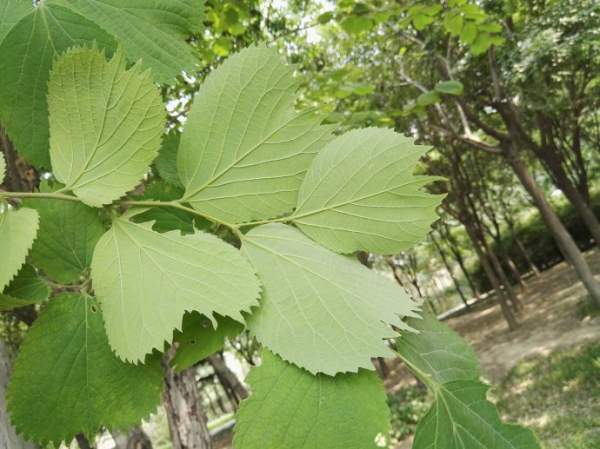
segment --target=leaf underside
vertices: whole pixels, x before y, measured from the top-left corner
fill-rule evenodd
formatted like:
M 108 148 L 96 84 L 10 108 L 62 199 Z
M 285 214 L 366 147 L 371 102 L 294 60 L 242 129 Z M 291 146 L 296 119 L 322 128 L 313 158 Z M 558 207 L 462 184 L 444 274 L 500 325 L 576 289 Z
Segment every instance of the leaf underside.
M 236 249 L 211 235 L 200 232 L 189 235 L 181 235 L 177 230 L 161 234 L 151 230 L 151 223 L 136 224 L 120 218 L 114 221 L 113 226 L 100 240 L 94 253 L 92 265 L 92 276 L 95 290 L 101 302 L 109 340 L 116 353 L 125 360 L 138 361 L 154 349 L 163 350 L 164 342 L 172 339 L 173 329 L 180 329 L 185 311 L 196 311 L 211 318 L 214 312 L 243 322 L 242 311 L 249 312 L 251 307 L 257 305 L 259 284 L 252 268 Z
M 139 64 L 127 71 L 124 55 L 119 50 L 108 63 L 101 51 L 96 49 L 77 48 L 70 50 L 55 63 L 50 78 L 48 100 L 50 123 L 50 153 L 55 177 L 88 205 L 98 207 L 118 199 L 137 185 L 158 153 L 165 124 L 165 113 L 160 94 L 147 71 L 142 73 Z
M 294 78 L 291 68 L 285 65 L 276 50 L 259 46 L 249 48 L 229 58 L 209 75 L 196 96 L 181 139 L 178 156 L 179 173 L 186 190 L 184 199 L 199 211 L 228 223 L 238 223 L 255 219 L 265 219 L 275 217 L 291 210 L 295 205 L 298 189 L 305 173 L 315 155 L 329 139 L 332 127 L 320 126 L 321 118 L 311 111 L 294 112 L 295 93 L 298 83 Z
M 234 443 L 235 449 L 376 449 L 378 440 L 386 437 L 389 430 L 389 413 L 386 403 L 386 395 L 382 383 L 375 373 L 362 370 L 355 374 L 342 374 L 331 377 L 322 374 L 315 376 L 281 359 L 268 351 L 262 351 L 262 365 L 251 370 L 247 380 L 253 392 L 250 398 L 242 402 L 240 409 L 236 416 Z
M 313 242 L 296 229 L 282 224 L 270 224 L 255 228 L 245 236 L 242 249 L 255 268 L 264 287 L 260 307 L 248 320 L 249 330 L 261 343 L 284 358 L 313 373 L 320 372 L 333 375 L 339 372 L 355 372 L 360 368 L 373 369 L 371 357 L 387 357 L 392 354 L 383 339 L 396 337 L 397 333 L 388 325 L 404 327 L 402 316 L 413 316 L 417 306 L 406 294 L 391 281 L 362 266 L 358 261 L 334 253 Z
M 7 210 L 0 213 L 0 247 L 2 251 L 3 262 L 0 265 L 0 292 L 5 288 L 17 273 L 24 263 L 36 236 L 39 224 L 39 218 L 36 211 L 28 208 L 22 208 L 18 210 Z
M 39 317 L 27 334 L 14 365 L 8 389 L 7 399 L 10 416 L 17 430 L 28 438 L 43 443 L 52 442 L 57 446 L 62 441 L 68 443 L 80 432 L 92 437 L 102 426 L 124 430 L 147 416 L 159 404 L 162 387 L 162 375 L 159 363 L 155 360 L 145 365 L 133 365 L 122 362 L 111 352 L 104 330 L 98 303 L 94 299 L 74 294 L 64 294 L 53 299 Z
M 435 211 L 441 200 L 441 195 L 431 195 L 421 191 L 422 187 L 436 178 L 413 175 L 417 162 L 429 148 L 415 145 L 412 140 L 388 129 L 369 128 L 351 131 L 336 138 L 316 157 L 306 176 L 300 189 L 297 208 L 292 218 L 302 231 L 318 242 L 336 252 L 349 253 L 356 251 L 367 251 L 384 254 L 395 254 L 410 247 L 424 239 L 437 216 Z

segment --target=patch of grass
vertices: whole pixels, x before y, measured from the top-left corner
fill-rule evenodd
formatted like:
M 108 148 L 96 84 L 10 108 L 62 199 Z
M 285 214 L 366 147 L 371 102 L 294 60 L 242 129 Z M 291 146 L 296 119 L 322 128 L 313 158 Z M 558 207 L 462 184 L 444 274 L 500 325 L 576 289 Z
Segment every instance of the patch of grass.
M 498 407 L 504 419 L 525 425 L 533 429 L 538 435 L 544 449 L 600 449 L 600 342 L 585 346 L 556 351 L 547 357 L 538 357 L 526 360 L 520 363 L 511 371 L 500 385 L 494 389 L 493 395 L 497 400 Z
M 391 413 L 391 426 L 392 430 L 390 436 L 393 442 L 399 442 L 415 432 L 418 422 L 424 417 L 432 402 L 432 397 L 428 392 L 426 387 L 420 385 L 418 386 L 403 387 L 393 394 L 388 395 L 388 403 Z

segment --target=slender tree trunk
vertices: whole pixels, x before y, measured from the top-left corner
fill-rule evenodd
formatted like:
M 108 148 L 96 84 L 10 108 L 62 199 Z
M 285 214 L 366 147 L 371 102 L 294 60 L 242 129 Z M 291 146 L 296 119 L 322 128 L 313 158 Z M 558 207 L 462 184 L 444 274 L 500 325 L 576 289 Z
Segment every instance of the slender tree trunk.
M 462 301 L 467 309 L 470 307 L 458 281 L 455 276 L 448 262 L 446 254 L 437 240 L 433 233 L 430 234 L 431 239 L 439 254 L 446 269 L 449 274 L 458 293 Z
M 521 274 L 516 265 L 508 253 L 504 253 L 506 263 L 514 276 L 522 291 L 524 290 L 526 286 Z
M 540 276 L 540 271 L 531 258 L 523 243 L 522 242 L 511 229 L 513 233 L 513 240 L 517 246 L 518 249 L 521 255 L 528 265 L 533 272 L 535 276 Z
M 201 400 L 196 381 L 194 368 L 187 369 L 180 373 L 176 373 L 170 366 L 170 361 L 174 355 L 176 349 L 172 347 L 167 353 L 163 360 L 166 388 L 164 395 L 164 405 L 166 410 L 172 441 L 173 449 L 212 449 L 211 438 L 207 426 L 207 420 L 202 408 Z
M 240 401 L 246 399 L 249 395 L 248 391 L 244 385 L 240 381 L 234 372 L 230 370 L 221 354 L 214 354 L 209 357 L 209 361 L 213 368 L 217 377 L 225 389 L 233 390 L 236 407 Z
M 500 283 L 490 263 L 488 258 L 483 251 L 471 224 L 465 224 L 465 227 L 481 264 L 495 292 L 501 307 L 501 310 L 510 330 L 514 330 L 519 326 L 514 315 L 508 304 L 505 294 L 500 285 Z
M 546 199 L 540 188 L 527 169 L 527 168 L 512 146 L 507 154 L 507 158 L 519 179 L 533 200 L 549 230 L 552 234 L 559 248 L 566 259 L 570 262 L 589 294 L 592 300 L 596 305 L 600 306 L 600 284 L 596 281 L 592 272 L 589 266 L 575 242 Z
M 32 443 L 24 441 L 15 431 L 10 422 L 6 407 L 6 398 L 5 394 L 10 372 L 10 360 L 8 350 L 4 344 L 0 339 L 0 449 L 34 449 L 37 447 Z
M 552 159 L 548 159 L 548 155 L 553 152 L 550 148 L 546 151 L 542 150 L 535 153 L 539 155 L 544 155 L 546 164 L 545 165 L 551 173 L 557 185 L 572 205 L 586 226 L 597 246 L 600 247 L 600 221 L 585 198 L 569 178 L 566 173 L 560 162 Z
M 17 154 L 13 145 L 5 131 L 4 128 L 0 127 L 0 143 L 5 157 L 7 174 L 6 181 L 6 186 L 12 191 L 26 191 L 26 185 L 19 172 L 17 164 Z

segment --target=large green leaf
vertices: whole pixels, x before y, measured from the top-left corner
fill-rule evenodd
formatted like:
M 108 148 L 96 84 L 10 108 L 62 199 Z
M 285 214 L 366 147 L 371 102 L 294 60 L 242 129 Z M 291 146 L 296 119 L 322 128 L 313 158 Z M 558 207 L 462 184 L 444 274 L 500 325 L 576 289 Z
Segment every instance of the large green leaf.
M 32 1 L 28 0 L 3 0 L 0 6 L 0 43 L 12 28 L 18 22 L 29 13 L 32 11 L 33 5 Z
M 4 289 L 25 262 L 27 256 L 36 236 L 39 224 L 39 217 L 35 210 L 24 208 L 17 210 L 8 209 L 0 204 L 0 253 L 2 256 L 2 262 L 0 265 L 0 292 Z
M 31 255 L 31 260 L 38 268 L 42 269 L 47 276 L 60 283 L 66 284 L 78 282 L 82 272 L 90 266 L 95 245 L 105 230 L 97 210 L 76 202 L 60 201 L 51 201 L 42 199 L 26 200 L 28 206 L 37 210 L 40 218 L 40 226 L 37 238 L 32 248 Z
M 113 226 L 99 241 L 94 254 L 92 265 L 92 276 L 95 290 L 102 303 L 105 322 L 110 343 L 120 357 L 127 360 L 138 361 L 154 348 L 162 350 L 165 341 L 171 339 L 174 329 L 181 327 L 183 315 L 187 311 L 196 311 L 212 318 L 214 312 L 243 322 L 242 311 L 248 312 L 256 304 L 260 286 L 253 270 L 236 249 L 211 235 L 200 232 L 185 236 L 176 231 L 160 234 L 151 230 L 151 223 L 136 224 L 120 218 L 114 220 Z
M 397 351 L 402 354 L 403 359 L 412 367 L 427 375 L 433 382 L 442 383 L 457 380 L 477 380 L 481 374 L 476 354 L 473 348 L 461 337 L 447 326 L 441 323 L 430 313 L 423 313 L 423 319 L 410 318 L 406 322 L 419 333 L 405 333 L 396 342 Z
M 429 148 L 414 145 L 413 141 L 388 129 L 372 128 L 348 132 L 332 141 L 315 159 L 303 182 L 299 195 L 297 209 L 292 219 L 305 233 L 318 242 L 337 252 L 348 253 L 358 250 L 392 254 L 407 249 L 424 238 L 437 216 L 435 210 L 441 198 L 421 191 L 421 187 L 435 178 L 412 175 L 419 159 Z
M 57 446 L 62 441 L 69 442 L 80 431 L 93 437 L 103 426 L 124 430 L 137 423 L 155 409 L 159 403 L 162 387 L 162 375 L 159 364 L 155 359 L 146 365 L 132 365 L 120 361 L 111 350 L 103 326 L 99 306 L 93 298 L 72 294 L 64 294 L 52 300 L 28 332 L 20 350 L 14 366 L 8 390 L 8 407 L 13 422 L 18 431 L 29 438 L 44 443 L 52 441 Z
M 267 351 L 263 351 L 261 366 L 252 369 L 248 377 L 248 382 L 252 389 L 252 396 L 242 403 L 236 418 L 234 445 L 236 449 L 372 449 L 381 448 L 389 430 L 389 413 L 386 403 L 386 395 L 382 384 L 375 373 L 362 370 L 357 374 L 342 374 L 331 377 L 322 374 L 315 376 L 283 360 Z
M 113 35 L 121 42 L 127 51 L 128 59 L 135 61 L 142 59 L 144 66 L 152 68 L 153 77 L 161 83 L 171 81 L 184 70 L 192 70 L 197 60 L 192 47 L 187 41 L 193 33 L 197 33 L 202 29 L 203 11 L 203 0 L 45 0 L 69 8 L 94 22 Z
M 255 228 L 245 236 L 242 249 L 252 262 L 264 286 L 261 306 L 248 320 L 249 329 L 261 343 L 284 358 L 313 373 L 320 372 L 333 375 L 339 372 L 355 372 L 360 368 L 373 369 L 371 357 L 388 356 L 392 353 L 382 339 L 398 336 L 389 325 L 403 327 L 402 316 L 413 315 L 416 306 L 407 295 L 390 280 L 366 268 L 357 261 L 334 253 L 313 242 L 296 229 L 282 224 L 270 224 Z
M 165 113 L 159 89 L 155 86 L 148 72 L 142 72 L 139 64 L 127 71 L 124 56 L 120 51 L 108 62 L 101 51 L 96 49 L 76 48 L 69 51 L 55 62 L 50 78 L 48 100 L 51 133 L 50 152 L 54 174 L 64 184 L 66 189 L 71 190 L 88 205 L 97 207 L 110 203 L 123 195 L 139 182 L 158 153 L 165 124 Z
M 196 96 L 179 146 L 178 165 L 180 177 L 186 189 L 185 200 L 198 210 L 223 221 L 234 223 L 278 216 L 292 209 L 296 201 L 297 192 L 303 177 L 314 156 L 329 138 L 331 127 L 320 126 L 321 119 L 312 111 L 294 112 L 295 92 L 298 84 L 293 76 L 292 69 L 284 64 L 276 50 L 260 46 L 246 49 L 231 57 L 209 75 Z
M 175 333 L 174 340 L 178 345 L 176 353 L 172 363 L 178 373 L 192 366 L 223 348 L 225 343 L 226 338 L 233 338 L 240 334 L 244 327 L 242 324 L 230 318 L 222 317 L 217 317 L 217 326 L 213 325 L 212 321 L 204 316 L 195 312 L 186 314 L 183 319 L 182 330 Z
M 500 419 L 494 406 L 486 400 L 486 393 L 489 387 L 477 381 L 454 381 L 440 385 L 435 394 L 435 402 L 431 409 L 418 425 L 412 449 L 489 449 L 540 449 L 540 445 L 535 436 L 530 430 L 516 425 L 503 424 Z
M 399 354 L 416 376 L 420 378 L 433 392 L 435 401 L 427 415 L 418 425 L 412 449 L 469 449 L 473 448 L 516 449 L 539 449 L 539 444 L 532 432 L 521 427 L 502 423 L 495 408 L 486 398 L 487 386 L 479 382 L 480 371 L 475 352 L 461 337 L 429 315 L 425 315 L 423 320 L 409 319 L 407 323 L 416 329 L 419 333 L 404 333 L 397 341 L 397 349 Z
M 31 163 L 40 167 L 50 168 L 50 160 L 48 150 L 48 140 L 49 136 L 48 123 L 47 92 L 50 69 L 55 58 L 70 47 L 93 42 L 104 48 L 114 48 L 116 44 L 113 39 L 93 23 L 67 9 L 49 4 L 45 1 L 38 5 L 35 10 L 14 25 L 0 45 L 0 53 L 3 58 L 0 74 L 0 115 L 2 123 L 20 153 Z
M 16 276 L 0 295 L 0 312 L 43 302 L 48 299 L 51 291 L 46 282 L 39 277 L 35 269 L 30 265 L 24 265 Z

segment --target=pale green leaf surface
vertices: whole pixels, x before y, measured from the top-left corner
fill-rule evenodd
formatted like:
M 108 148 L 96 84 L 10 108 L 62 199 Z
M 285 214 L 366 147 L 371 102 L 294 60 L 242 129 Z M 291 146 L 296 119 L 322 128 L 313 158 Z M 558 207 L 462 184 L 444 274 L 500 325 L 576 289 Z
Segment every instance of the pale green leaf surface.
M 94 436 L 101 426 L 125 430 L 150 414 L 159 403 L 163 383 L 160 366 L 155 359 L 146 365 L 132 365 L 120 361 L 111 350 L 103 327 L 101 313 L 96 300 L 73 294 L 66 294 L 53 299 L 40 315 L 26 336 L 14 365 L 8 390 L 8 406 L 11 418 L 17 430 L 27 437 L 40 442 L 54 442 L 57 446 L 63 440 L 68 443 L 79 432 Z
M 251 370 L 247 380 L 253 392 L 249 399 L 243 401 L 236 417 L 234 448 L 240 449 L 378 449 L 377 441 L 385 438 L 389 430 L 389 413 L 386 402 L 386 395 L 382 383 L 375 373 L 362 370 L 356 374 L 342 374 L 331 377 L 322 374 L 315 376 L 283 360 L 267 351 L 262 352 L 262 365 Z
M 151 230 L 151 223 L 137 224 L 121 219 L 116 219 L 111 229 L 99 241 L 94 254 L 92 265 L 92 277 L 95 290 L 102 304 L 107 331 L 110 343 L 120 357 L 127 360 L 138 361 L 155 348 L 162 351 L 165 341 L 172 338 L 173 330 L 181 327 L 183 315 L 187 311 L 196 311 L 211 318 L 214 312 L 243 322 L 242 312 L 258 304 L 259 284 L 252 268 L 236 249 L 213 236 L 202 232 L 185 236 L 176 231 L 160 234 Z
M 431 313 L 423 313 L 423 319 L 413 318 L 407 319 L 407 323 L 419 333 L 405 333 L 396 341 L 396 348 L 406 362 L 430 378 L 433 382 L 442 383 L 458 380 L 477 380 L 481 374 L 475 350 L 464 339 L 446 325 L 439 322 Z
M 16 276 L 0 296 L 0 312 L 43 302 L 48 299 L 51 291 L 49 286 L 38 275 L 34 268 L 30 265 L 24 265 Z
M 165 112 L 159 90 L 154 84 L 148 72 L 142 72 L 139 64 L 126 71 L 124 55 L 119 51 L 108 63 L 102 51 L 96 49 L 76 48 L 69 51 L 54 64 L 50 78 L 48 100 L 50 120 L 50 154 L 55 177 L 88 205 L 98 207 L 108 204 L 122 196 L 139 182 L 158 153 L 165 124 Z
M 119 40 L 125 48 L 129 59 L 134 61 L 141 60 L 145 67 L 150 67 L 155 79 L 162 83 L 171 81 L 184 70 L 192 70 L 197 60 L 192 47 L 187 41 L 192 34 L 200 32 L 202 28 L 203 12 L 203 0 L 45 0 L 51 3 L 58 4 L 71 9 L 97 24 Z
M 280 224 L 270 224 L 254 228 L 245 236 L 242 249 L 254 266 L 264 287 L 260 307 L 248 318 L 248 327 L 260 342 L 285 359 L 313 373 L 321 372 L 332 375 L 341 372 L 355 372 L 360 368 L 373 369 L 370 358 L 391 356 L 391 352 L 383 339 L 396 337 L 397 333 L 388 325 L 403 327 L 402 316 L 413 316 L 417 306 L 402 289 L 390 280 L 368 269 L 355 260 L 334 253 L 313 242 L 295 228 Z
M 10 210 L 0 211 L 0 253 L 2 256 L 2 262 L 0 265 L 0 292 L 5 288 L 17 273 L 24 263 L 38 231 L 39 221 L 38 213 L 34 210 L 26 208 L 22 208 L 18 210 Z
M 489 387 L 477 381 L 452 381 L 439 386 L 436 392 L 436 400 L 429 412 L 422 420 L 417 428 L 412 448 L 415 449 L 540 449 L 540 445 L 535 436 L 530 430 L 516 425 L 503 424 L 494 406 L 486 400 L 486 393 Z
M 244 325 L 230 318 L 224 317 L 217 317 L 217 326 L 215 328 L 211 320 L 197 313 L 187 313 L 183 319 L 182 330 L 175 333 L 174 340 L 178 344 L 176 353 L 172 361 L 172 365 L 178 373 L 192 366 L 223 348 L 227 338 L 234 338 L 242 332 Z
M 113 39 L 93 23 L 67 9 L 43 2 L 16 24 L 12 28 L 0 45 L 0 52 L 3 56 L 2 67 L 0 74 L 0 115 L 2 122 L 19 153 L 31 163 L 39 167 L 50 168 L 49 146 L 48 142 L 49 134 L 47 96 L 49 75 L 54 59 L 70 47 L 95 42 L 102 48 L 114 48 L 116 44 Z
M 223 221 L 232 223 L 276 217 L 291 210 L 295 204 L 300 183 L 314 156 L 329 139 L 332 128 L 320 125 L 321 119 L 314 111 L 295 112 L 294 105 L 298 83 L 293 76 L 292 69 L 284 64 L 277 50 L 260 46 L 246 49 L 231 57 L 209 75 L 196 96 L 179 146 L 178 163 L 179 175 L 186 189 L 184 199 L 199 211 Z
M 349 132 L 333 140 L 315 159 L 305 178 L 300 190 L 297 209 L 292 218 L 302 231 L 315 240 L 336 252 L 349 253 L 359 250 L 388 254 L 398 253 L 423 240 L 437 216 L 435 210 L 441 200 L 440 196 L 427 194 L 420 189 L 435 178 L 413 175 L 417 162 L 429 148 L 415 145 L 412 140 L 387 129 L 368 128 Z
M 31 252 L 31 261 L 49 277 L 62 284 L 77 283 L 84 270 L 90 267 L 94 247 L 105 230 L 97 210 L 80 203 L 65 201 L 50 201 L 46 199 L 26 200 L 25 204 L 38 212 L 40 219 L 40 226 L 37 238 L 33 245 Z
M 32 1 L 28 0 L 3 0 L 0 5 L 0 43 L 12 28 L 18 22 L 29 13 L 32 11 L 33 7 Z

